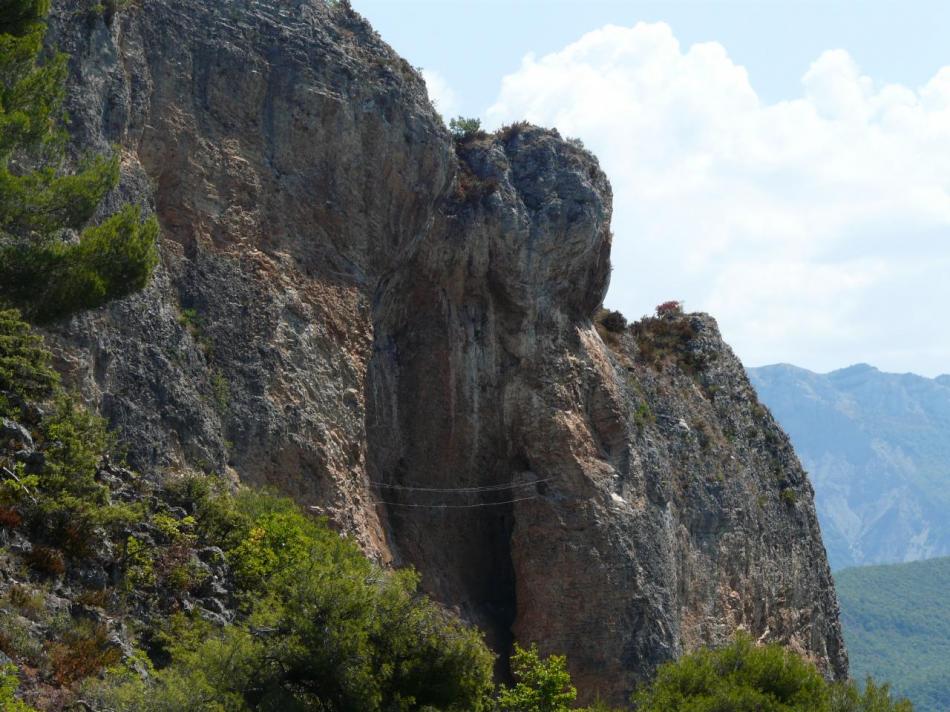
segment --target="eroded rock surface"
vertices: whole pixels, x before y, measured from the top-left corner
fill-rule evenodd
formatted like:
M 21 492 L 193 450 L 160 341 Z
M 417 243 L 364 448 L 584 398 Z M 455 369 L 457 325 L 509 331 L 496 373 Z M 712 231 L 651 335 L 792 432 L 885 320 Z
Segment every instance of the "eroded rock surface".
M 583 697 L 619 701 L 660 662 L 698 645 L 726 640 L 737 627 L 796 646 L 837 677 L 847 672 L 835 600 L 808 483 L 786 439 L 759 402 L 709 317 L 672 315 L 669 324 L 616 333 L 594 327 L 610 274 L 610 188 L 594 157 L 553 132 L 525 126 L 454 143 L 429 103 L 421 77 L 347 7 L 314 0 L 151 0 L 110 17 L 77 0 L 62 0 L 56 8 L 53 39 L 72 56 L 71 112 L 78 146 L 101 150 L 115 143 L 123 153 L 123 182 L 113 201 L 135 200 L 156 210 L 162 226 L 162 266 L 147 291 L 54 329 L 61 365 L 126 438 L 132 465 L 157 475 L 173 466 L 225 471 L 247 482 L 272 484 L 325 513 L 377 558 L 418 568 L 425 588 L 484 627 L 496 649 L 505 654 L 513 637 L 567 655 Z

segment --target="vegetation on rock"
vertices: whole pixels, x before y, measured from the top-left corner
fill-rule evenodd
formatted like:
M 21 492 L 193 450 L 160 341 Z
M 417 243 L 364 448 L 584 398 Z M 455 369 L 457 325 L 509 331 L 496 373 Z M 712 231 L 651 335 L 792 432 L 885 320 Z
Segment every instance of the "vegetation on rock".
M 449 127 L 451 134 L 458 140 L 463 140 L 485 134 L 481 128 L 481 121 L 477 118 L 468 118 L 460 116 L 450 120 Z
M 249 489 L 235 493 L 214 477 L 185 477 L 162 487 L 107 463 L 110 439 L 103 423 L 60 387 L 41 341 L 13 311 L 0 312 L 0 394 L 6 442 L 0 443 L 3 542 L 13 545 L 3 569 L 16 570 L 16 560 L 25 565 L 20 582 L 8 587 L 0 611 L 0 651 L 16 661 L 42 670 L 40 686 L 59 690 L 59 698 L 77 696 L 114 710 L 248 709 L 397 710 L 488 710 L 492 703 L 492 656 L 479 634 L 416 592 L 418 578 L 412 571 L 388 572 L 366 559 L 354 543 L 340 536 L 284 498 Z M 56 600 L 42 592 L 42 581 L 52 581 L 79 604 L 63 617 L 52 610 Z M 101 610 L 92 620 L 86 618 L 90 607 Z M 13 687 L 8 674 L 0 693 Z M 41 620 L 41 630 L 22 621 Z M 217 573 L 205 562 L 214 559 Z
M 512 662 L 515 684 L 496 692 L 491 677 L 493 658 L 478 633 L 419 593 L 413 571 L 389 571 L 365 558 L 354 542 L 339 536 L 287 499 L 208 476 L 152 481 L 118 465 L 106 425 L 60 385 L 47 353 L 26 322 L 55 319 L 142 288 L 155 264 L 156 223 L 130 206 L 90 227 L 119 174 L 119 157 L 67 161 L 62 117 L 64 57 L 41 58 L 47 0 L 0 0 L 0 302 L 21 308 L 0 310 L 0 472 L 0 647 L 19 669 L 0 667 L 0 703 L 13 710 L 75 708 L 98 710 L 240 710 L 561 712 L 572 708 L 576 695 L 563 656 L 542 659 L 536 648 L 517 648 Z M 662 669 L 659 680 L 636 699 L 643 706 L 669 692 L 692 696 L 676 709 L 805 709 L 786 705 L 811 700 L 817 709 L 884 712 L 905 709 L 872 685 L 862 697 L 854 687 L 828 686 L 809 665 L 769 647 L 760 666 L 758 649 L 743 641 L 730 669 L 715 663 L 730 652 L 703 652 Z M 572 312 L 589 313 L 606 281 L 606 260 L 594 271 L 584 260 L 606 242 L 606 181 L 594 164 L 581 162 L 561 172 L 566 189 L 523 203 L 539 215 L 560 215 L 565 203 L 590 207 L 586 220 L 591 237 L 580 255 L 536 278 L 573 286 L 577 275 L 588 275 Z M 673 360 L 695 367 L 696 330 L 678 306 L 629 331 L 619 314 L 602 321 L 606 333 L 637 340 L 644 360 L 652 347 L 658 365 Z M 473 208 L 499 192 L 500 180 L 477 146 L 485 137 L 476 119 L 451 122 L 461 160 L 457 197 Z M 518 189 L 526 199 L 525 185 L 544 186 L 552 164 L 532 162 Z M 226 373 L 213 380 L 217 410 L 227 410 L 231 398 Z M 546 250 L 563 239 L 522 230 Z M 558 137 L 537 132 L 536 146 L 557 148 Z M 658 419 L 643 400 L 637 410 L 638 422 Z M 777 682 L 750 674 L 763 667 L 779 674 Z M 193 313 L 185 309 L 182 322 L 197 329 Z M 506 178 L 504 195 L 514 196 L 516 184 Z M 526 548 L 524 558 L 538 557 L 542 549 Z M 528 442 L 556 436 L 526 433 Z M 509 127 L 504 133 L 512 139 L 524 128 Z M 592 549 L 608 541 L 594 538 L 585 543 Z
M 426 708 L 477 711 L 490 709 L 492 659 L 479 634 L 416 593 L 417 577 L 410 571 L 386 572 L 365 558 L 354 543 L 341 537 L 285 499 L 253 490 L 241 490 L 235 497 L 220 490 L 211 479 L 186 479 L 168 491 L 169 500 L 188 506 L 201 544 L 219 543 L 232 571 L 239 614 L 237 623 L 217 628 L 199 616 L 177 615 L 152 635 L 154 659 L 169 661 L 147 680 L 127 669 L 114 670 L 105 680 L 87 685 L 86 696 L 113 710 L 406 710 Z
M 100 225 L 88 226 L 106 195 L 119 181 L 119 156 L 82 158 L 77 170 L 70 170 L 66 157 L 63 107 L 66 58 L 59 54 L 41 61 L 48 0 L 1 0 L 0 5 L 0 301 L 19 308 L 33 321 L 47 321 L 96 306 L 143 288 L 157 262 L 156 239 L 159 227 L 153 217 L 143 222 L 140 209 L 129 205 L 103 220 Z
M 15 697 L 19 682 L 16 666 L 11 664 L 0 666 L 0 708 L 6 712 L 35 712 L 35 708 L 31 707 Z
M 694 373 L 705 365 L 704 356 L 696 351 L 693 346 L 697 333 L 696 328 L 689 317 L 683 313 L 679 302 L 667 302 L 658 306 L 654 317 L 646 317 L 630 325 L 630 330 L 636 340 L 639 358 L 655 368 L 661 368 L 666 361 L 674 361 L 688 372 Z

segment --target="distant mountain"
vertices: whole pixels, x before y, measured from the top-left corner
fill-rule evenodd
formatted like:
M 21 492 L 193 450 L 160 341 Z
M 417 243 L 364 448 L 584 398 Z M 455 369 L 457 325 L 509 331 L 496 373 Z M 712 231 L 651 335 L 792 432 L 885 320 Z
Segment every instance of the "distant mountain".
M 915 712 L 947 712 L 950 708 L 950 567 L 950 557 L 904 564 L 845 569 L 837 572 L 835 578 L 841 609 L 841 618 L 850 657 L 852 676 L 859 681 L 870 675 L 879 681 L 890 680 L 893 690 L 909 698 L 914 704 Z
M 950 374 L 931 379 L 909 374 L 884 373 L 864 363 L 822 375 L 790 365 L 782 364 L 748 369 L 753 385 L 790 437 L 815 487 L 818 513 L 832 569 L 855 565 L 909 561 L 950 554 Z

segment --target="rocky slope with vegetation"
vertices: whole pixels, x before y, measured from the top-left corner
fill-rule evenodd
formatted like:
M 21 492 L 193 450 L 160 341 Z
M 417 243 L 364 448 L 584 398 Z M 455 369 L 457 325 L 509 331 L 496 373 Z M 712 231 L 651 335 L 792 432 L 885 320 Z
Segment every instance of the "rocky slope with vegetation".
M 5 710 L 91 710 L 117 712 L 201 710 L 388 710 L 421 708 L 478 712 L 492 704 L 492 658 L 479 633 L 416 592 L 417 578 L 410 571 L 388 572 L 366 558 L 358 548 L 287 499 L 245 487 L 234 491 L 218 477 L 190 475 L 151 480 L 109 461 L 116 452 L 104 424 L 61 388 L 40 339 L 11 311 L 0 311 L 0 563 L 0 706 Z
M 610 277 L 610 186 L 593 156 L 555 132 L 518 124 L 491 135 L 473 129 L 450 134 L 429 103 L 422 78 L 343 2 L 251 0 L 224 3 L 172 0 L 100 5 L 81 0 L 54 3 L 49 41 L 70 54 L 68 106 L 75 148 L 120 155 L 120 180 L 103 211 L 129 202 L 149 207 L 158 218 L 160 262 L 149 285 L 139 293 L 46 327 L 58 371 L 116 431 L 131 469 L 160 490 L 179 472 L 216 473 L 220 481 L 272 486 L 328 519 L 380 565 L 414 566 L 424 591 L 481 629 L 504 662 L 514 640 L 565 655 L 582 699 L 621 702 L 662 663 L 703 645 L 724 643 L 739 629 L 799 651 L 831 677 L 848 673 L 835 595 L 816 519 L 811 488 L 784 434 L 758 402 L 741 366 L 708 316 L 683 314 L 674 304 L 634 325 L 599 309 Z M 206 546 L 218 546 L 233 571 L 244 539 L 259 547 L 270 531 L 253 499 L 241 509 L 231 548 L 200 539 L 201 520 L 182 502 L 156 503 L 148 521 L 168 532 L 141 531 L 162 547 L 189 535 L 179 563 L 215 573 Z M 229 616 L 231 602 L 199 590 L 170 597 L 176 607 Z M 257 631 L 284 628 L 251 617 L 228 644 L 253 653 Z M 216 651 L 186 645 L 177 652 L 199 669 Z M 134 524 L 125 518 L 114 531 L 127 548 Z M 279 680 L 280 691 L 307 679 L 304 671 Z M 308 598 L 279 599 L 281 612 Z M 291 643 L 314 633 L 292 627 Z

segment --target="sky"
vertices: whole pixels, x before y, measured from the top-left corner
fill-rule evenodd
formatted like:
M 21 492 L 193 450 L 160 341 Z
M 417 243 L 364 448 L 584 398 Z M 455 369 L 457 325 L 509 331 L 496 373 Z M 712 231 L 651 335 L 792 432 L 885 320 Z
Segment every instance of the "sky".
M 599 158 L 614 190 L 612 277 L 606 305 L 636 319 L 668 299 L 682 300 L 689 311 L 709 311 L 736 352 L 749 367 L 784 362 L 823 372 L 863 362 L 884 370 L 933 376 L 950 371 L 950 48 L 950 3 L 914 1 L 739 2 L 668 0 L 661 2 L 494 0 L 353 0 L 353 4 L 400 54 L 422 70 L 435 105 L 444 116 L 478 116 L 489 130 L 522 118 L 579 139 Z

